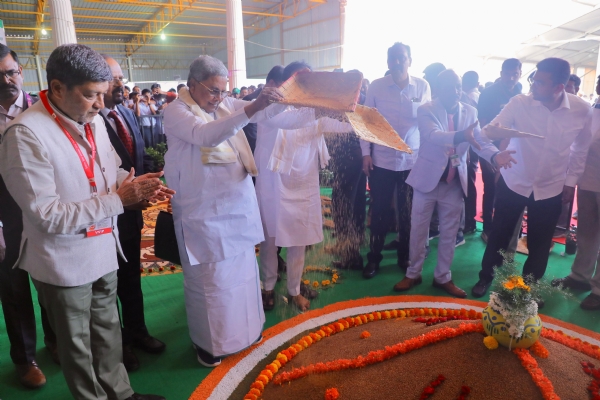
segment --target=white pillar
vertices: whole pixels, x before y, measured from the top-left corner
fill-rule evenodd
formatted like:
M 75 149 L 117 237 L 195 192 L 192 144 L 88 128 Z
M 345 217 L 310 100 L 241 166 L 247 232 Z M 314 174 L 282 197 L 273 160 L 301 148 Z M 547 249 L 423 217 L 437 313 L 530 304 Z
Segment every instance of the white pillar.
M 344 47 L 345 43 L 346 11 L 347 0 L 339 0 L 340 4 L 340 46 L 341 44 L 340 51 L 340 63 L 339 61 L 340 68 L 344 68 Z
M 246 73 L 246 65 L 244 39 L 242 9 L 242 4 L 241 0 L 226 0 L 227 37 L 227 52 L 229 75 L 229 88 L 230 90 L 243 84 L 247 78 Z
M 66 44 L 77 43 L 72 11 L 70 0 L 50 0 L 49 4 L 50 10 L 50 14 L 53 42 L 55 47 Z
M 44 90 L 44 84 L 42 72 L 41 58 L 40 58 L 39 54 L 35 54 L 35 60 L 37 73 L 39 90 Z

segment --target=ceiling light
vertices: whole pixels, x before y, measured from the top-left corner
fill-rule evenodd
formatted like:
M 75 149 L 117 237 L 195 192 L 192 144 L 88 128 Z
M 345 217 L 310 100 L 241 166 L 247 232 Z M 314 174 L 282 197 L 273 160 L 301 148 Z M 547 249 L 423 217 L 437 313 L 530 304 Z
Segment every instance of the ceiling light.
M 41 31 L 42 35 L 47 35 L 47 32 L 43 27 Z
M 161 33 L 161 36 L 160 36 L 162 40 L 165 40 L 166 39 L 166 35 L 163 33 Z

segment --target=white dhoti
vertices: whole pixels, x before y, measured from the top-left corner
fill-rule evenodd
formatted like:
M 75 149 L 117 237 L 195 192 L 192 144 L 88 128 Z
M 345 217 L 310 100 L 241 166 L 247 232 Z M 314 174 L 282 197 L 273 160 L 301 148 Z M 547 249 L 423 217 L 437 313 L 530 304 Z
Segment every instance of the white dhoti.
M 215 357 L 219 357 L 238 352 L 251 345 L 260 337 L 265 320 L 262 304 L 257 262 L 254 247 L 236 256 L 219 262 L 183 266 L 186 309 L 189 329 L 192 342 Z

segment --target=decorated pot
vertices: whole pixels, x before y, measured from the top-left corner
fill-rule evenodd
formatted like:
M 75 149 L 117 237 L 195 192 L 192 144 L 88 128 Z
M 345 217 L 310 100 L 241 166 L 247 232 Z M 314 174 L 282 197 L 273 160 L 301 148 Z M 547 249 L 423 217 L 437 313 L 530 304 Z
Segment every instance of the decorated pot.
M 502 315 L 489 306 L 482 311 L 482 321 L 484 329 L 487 335 L 494 337 L 501 345 L 511 348 L 528 348 L 534 344 L 539 338 L 542 327 L 542 322 L 538 315 L 532 317 L 525 321 L 523 335 L 519 338 L 515 338 L 510 335 L 508 329 L 505 319 Z

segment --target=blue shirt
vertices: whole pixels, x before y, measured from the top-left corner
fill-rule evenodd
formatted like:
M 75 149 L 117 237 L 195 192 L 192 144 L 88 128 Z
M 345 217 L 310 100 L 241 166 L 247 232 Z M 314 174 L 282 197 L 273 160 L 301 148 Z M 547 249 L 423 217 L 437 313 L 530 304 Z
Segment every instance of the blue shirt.
M 411 170 L 417 158 L 420 144 L 420 138 L 417 121 L 417 110 L 419 106 L 431 100 L 431 93 L 429 85 L 424 79 L 409 76 L 409 83 L 404 89 L 400 89 L 393 80 L 392 75 L 375 80 L 369 87 L 366 98 L 365 105 L 377 109 L 412 150 L 413 154 L 404 153 L 387 147 L 367 142 L 361 140 L 362 156 L 371 155 L 374 166 L 394 171 Z

